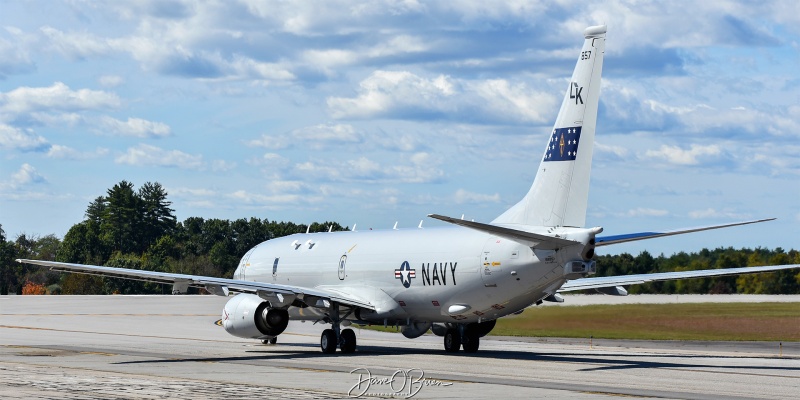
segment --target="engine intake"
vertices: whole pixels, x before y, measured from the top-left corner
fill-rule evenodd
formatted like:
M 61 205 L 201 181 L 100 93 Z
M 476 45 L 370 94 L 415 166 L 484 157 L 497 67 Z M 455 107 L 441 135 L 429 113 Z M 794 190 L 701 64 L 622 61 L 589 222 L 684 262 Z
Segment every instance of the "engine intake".
M 286 328 L 289 321 L 288 310 L 271 308 L 268 303 L 258 296 L 250 294 L 239 294 L 228 301 L 224 307 L 222 315 L 222 323 L 225 330 L 230 334 L 237 337 L 255 339 L 267 339 L 280 335 Z

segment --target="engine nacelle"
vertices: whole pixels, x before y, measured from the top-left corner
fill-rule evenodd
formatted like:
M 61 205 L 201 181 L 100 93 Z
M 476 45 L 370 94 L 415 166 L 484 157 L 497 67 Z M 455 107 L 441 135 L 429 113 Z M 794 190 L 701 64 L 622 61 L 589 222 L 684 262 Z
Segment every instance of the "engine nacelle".
M 255 339 L 267 339 L 280 335 L 286 328 L 289 321 L 288 310 L 271 308 L 268 303 L 258 296 L 250 294 L 238 294 L 228 301 L 224 307 L 222 315 L 222 324 L 225 330 L 230 334 L 237 337 Z

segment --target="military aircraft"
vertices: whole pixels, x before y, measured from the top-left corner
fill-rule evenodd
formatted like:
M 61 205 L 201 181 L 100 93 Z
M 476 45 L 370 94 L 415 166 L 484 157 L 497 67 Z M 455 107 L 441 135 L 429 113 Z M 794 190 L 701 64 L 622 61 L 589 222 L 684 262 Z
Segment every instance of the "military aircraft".
M 750 273 L 796 268 L 800 265 L 771 266 L 601 277 L 588 277 L 596 272 L 595 248 L 612 244 L 766 221 L 767 219 L 664 232 L 649 232 L 601 237 L 602 227 L 584 227 L 607 26 L 593 26 L 584 30 L 585 39 L 553 129 L 548 139 L 533 185 L 522 200 L 488 224 L 432 214 L 428 216 L 452 224 L 443 227 L 297 234 L 266 241 L 247 251 L 231 279 L 33 260 L 16 261 L 48 267 L 54 270 L 173 284 L 173 293 L 185 293 L 189 287 L 199 287 L 221 296 L 238 293 L 225 304 L 221 317 L 225 331 L 235 336 L 275 343 L 290 320 L 312 320 L 331 325 L 321 333 L 320 347 L 323 353 L 353 353 L 356 349 L 356 336 L 349 324 L 401 325 L 403 336 L 414 339 L 430 331 L 443 337 L 446 352 L 477 352 L 481 337 L 491 332 L 498 318 L 523 311 L 526 307 L 546 301 L 563 301 L 560 292 L 593 289 L 609 295 L 627 295 L 623 286 L 653 281 Z

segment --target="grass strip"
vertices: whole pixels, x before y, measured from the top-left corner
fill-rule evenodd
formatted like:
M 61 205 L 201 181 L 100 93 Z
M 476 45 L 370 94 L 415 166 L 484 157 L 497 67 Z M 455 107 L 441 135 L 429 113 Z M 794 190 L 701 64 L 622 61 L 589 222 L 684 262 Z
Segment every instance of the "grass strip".
M 490 335 L 507 336 L 585 338 L 591 337 L 613 339 L 665 340 L 748 341 L 800 341 L 800 303 L 687 303 L 683 304 L 640 304 L 532 307 L 519 315 L 501 318 Z M 373 325 L 363 328 L 380 331 L 398 332 L 398 328 Z
M 615 339 L 739 341 L 800 341 L 800 304 L 794 303 L 690 303 L 686 304 L 641 304 L 533 307 L 519 315 L 501 318 L 490 335 L 513 336 L 588 338 L 589 337 Z

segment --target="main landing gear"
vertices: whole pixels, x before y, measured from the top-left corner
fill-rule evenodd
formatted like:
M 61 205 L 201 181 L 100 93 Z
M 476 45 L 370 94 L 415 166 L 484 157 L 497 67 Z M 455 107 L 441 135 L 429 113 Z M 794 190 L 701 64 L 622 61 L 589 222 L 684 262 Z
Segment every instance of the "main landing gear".
M 474 353 L 478 351 L 480 344 L 480 338 L 488 334 L 495 326 L 497 320 L 493 320 L 478 323 L 458 324 L 447 324 L 443 335 L 440 330 L 433 333 L 444 336 L 444 343 L 445 351 L 449 353 L 456 353 L 461 348 L 467 353 Z
M 357 345 L 355 332 L 351 329 L 341 329 L 341 323 L 342 319 L 339 314 L 339 305 L 333 302 L 330 307 L 330 311 L 328 316 L 332 325 L 332 329 L 325 329 L 322 333 L 320 341 L 320 347 L 323 353 L 327 354 L 331 354 L 335 353 L 337 346 L 340 348 L 341 352 L 347 354 L 355 352 Z
M 445 352 L 452 353 L 458 352 L 462 346 L 465 353 L 474 353 L 478 351 L 481 337 L 480 333 L 470 329 L 466 329 L 464 325 L 460 325 L 456 328 L 451 328 L 446 330 L 444 337 L 444 342 Z

